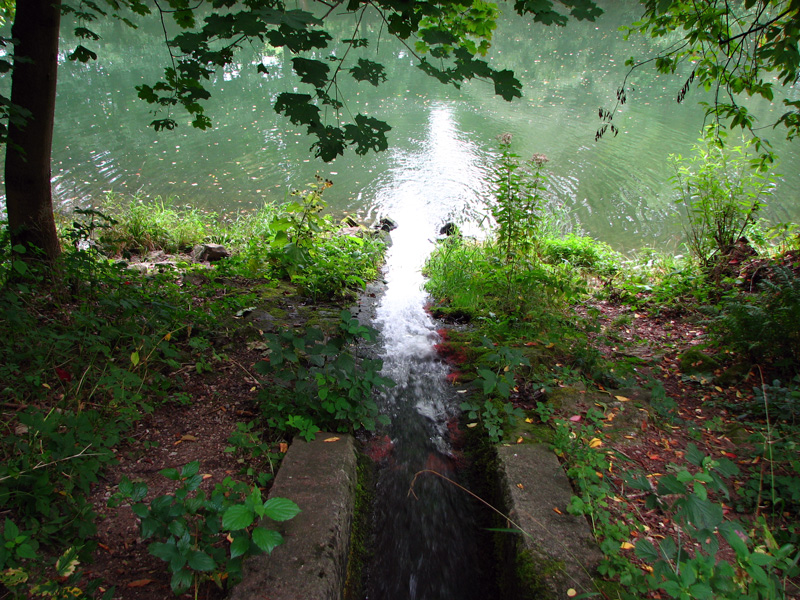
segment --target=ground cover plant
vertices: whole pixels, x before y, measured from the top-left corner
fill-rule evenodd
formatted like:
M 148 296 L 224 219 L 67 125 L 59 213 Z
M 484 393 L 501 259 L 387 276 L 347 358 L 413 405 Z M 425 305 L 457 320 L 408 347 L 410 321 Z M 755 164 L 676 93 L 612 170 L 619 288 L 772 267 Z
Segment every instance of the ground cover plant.
M 262 500 L 290 439 L 303 429 L 291 426 L 293 416 L 263 402 L 278 383 L 253 366 L 269 358 L 268 336 L 291 330 L 311 320 L 322 337 L 342 331 L 351 336 L 368 335 L 341 315 L 341 306 L 322 299 L 346 300 L 377 272 L 384 245 L 366 230 L 339 236 L 332 218 L 317 215 L 319 226 L 305 241 L 306 262 L 318 251 L 357 257 L 329 265 L 324 284 L 298 264 L 294 274 L 306 278 L 292 283 L 286 249 L 298 229 L 284 228 L 285 238 L 275 241 L 287 211 L 270 208 L 221 224 L 214 216 L 182 211 L 158 202 L 149 214 L 145 204 L 134 202 L 127 208 L 117 205 L 77 212 L 61 225 L 65 250 L 55 270 L 37 271 L 36 261 L 21 261 L 9 249 L 7 231 L 1 230 L 0 343 L 3 435 L 0 444 L 0 502 L 2 506 L 0 576 L 3 596 L 165 598 L 190 589 L 201 597 L 220 597 L 236 579 L 244 556 L 272 549 L 279 540 L 271 530 L 252 527 L 255 517 L 291 518 L 291 505 Z M 185 252 L 196 245 L 217 240 L 229 243 L 233 256 L 211 265 L 197 263 Z M 361 427 L 367 418 L 359 404 L 365 398 L 350 396 L 350 412 L 330 414 L 323 425 L 346 430 Z M 352 337 L 327 347 L 325 358 L 332 363 L 354 361 Z M 355 385 L 348 371 L 325 369 L 326 386 Z M 179 243 L 158 235 L 175 230 L 168 219 L 194 223 Z M 233 245 L 245 235 L 252 244 L 242 248 Z M 351 242 L 362 234 L 364 243 Z
M 798 332 L 796 286 L 800 278 L 800 263 L 790 240 L 762 254 L 735 255 L 714 245 L 707 253 L 676 257 L 643 250 L 634 258 L 624 258 L 587 237 L 542 235 L 524 245 L 527 256 L 514 258 L 528 279 L 514 305 L 500 295 L 489 265 L 496 240 L 443 239 L 426 266 L 434 314 L 459 326 L 447 331 L 440 347 L 455 367 L 454 380 L 472 387 L 473 394 L 464 404 L 466 425 L 482 428 L 489 439 L 506 443 L 549 443 L 561 459 L 576 491 L 568 510 L 587 518 L 605 558 L 600 565 L 598 595 L 611 598 L 790 598 L 800 592 L 800 533 L 796 501 L 800 472 L 797 456 L 798 364 L 793 354 Z M 696 234 L 716 245 L 710 229 Z M 571 261 L 575 267 L 561 272 L 556 265 Z M 739 227 L 749 226 L 750 204 Z

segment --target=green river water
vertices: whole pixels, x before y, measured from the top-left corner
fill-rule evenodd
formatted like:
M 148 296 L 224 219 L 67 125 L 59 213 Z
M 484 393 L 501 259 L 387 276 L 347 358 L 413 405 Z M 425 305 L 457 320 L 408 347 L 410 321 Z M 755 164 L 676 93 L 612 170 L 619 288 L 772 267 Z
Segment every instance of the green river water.
M 387 66 L 389 81 L 378 88 L 343 78 L 341 91 L 350 113 L 364 112 L 390 122 L 390 150 L 361 157 L 351 153 L 326 165 L 308 152 L 312 140 L 271 109 L 276 95 L 299 85 L 286 55 L 267 46 L 244 53 L 241 64 L 218 74 L 207 110 L 216 126 L 207 132 L 192 129 L 186 116 L 176 112 L 180 125 L 175 131 L 156 133 L 147 127 L 152 118 L 150 107 L 136 97 L 135 84 L 155 82 L 167 59 L 160 25 L 154 16 L 135 31 L 112 21 L 95 24 L 103 39 L 93 46 L 101 59 L 88 65 L 61 61 L 52 172 L 57 201 L 62 207 L 95 203 L 106 191 L 169 198 L 175 203 L 223 213 L 251 209 L 267 201 L 282 201 L 290 188 L 304 187 L 317 172 L 335 183 L 325 195 L 334 211 L 353 213 L 368 221 L 382 215 L 416 220 L 426 228 L 482 207 L 488 192 L 486 173 L 496 152 L 498 134 L 512 132 L 515 150 L 522 155 L 547 154 L 551 192 L 587 232 L 624 250 L 647 245 L 679 249 L 681 233 L 670 183 L 669 153 L 689 154 L 704 119 L 696 91 L 680 106 L 674 101 L 684 79 L 660 77 L 645 68 L 633 80 L 635 88 L 614 120 L 621 132 L 595 143 L 599 107 L 611 108 L 616 91 L 627 70 L 624 59 L 646 53 L 645 40 L 624 41 L 617 27 L 635 20 L 639 10 L 635 2 L 607 2 L 605 15 L 595 23 L 572 22 L 565 28 L 534 26 L 512 17 L 504 18 L 490 55 L 496 68 L 512 68 L 524 84 L 523 98 L 510 103 L 494 96 L 491 84 L 474 81 L 459 90 L 439 84 L 415 68 L 407 50 L 380 31 L 378 20 L 365 20 L 359 34 L 373 39 L 371 58 Z M 781 177 L 769 215 L 773 220 L 800 219 L 798 150 L 775 132 L 768 135 L 781 155 Z M 352 37 L 353 17 L 333 15 L 331 27 L 341 38 Z M 407 195 L 419 196 L 404 218 Z M 757 108 L 765 114 L 781 108 L 762 103 Z M 269 76 L 256 73 L 257 62 L 267 65 Z

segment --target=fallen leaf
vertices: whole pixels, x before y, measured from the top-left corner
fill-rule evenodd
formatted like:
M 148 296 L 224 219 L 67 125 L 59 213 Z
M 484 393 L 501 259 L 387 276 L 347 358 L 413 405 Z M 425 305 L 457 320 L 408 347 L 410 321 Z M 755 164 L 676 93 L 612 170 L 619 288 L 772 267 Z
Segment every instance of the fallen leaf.
M 468 423 L 467 426 L 469 428 L 473 428 L 477 426 L 477 423 L 475 422 L 471 423 Z
M 573 422 L 578 422 L 582 419 L 581 415 L 574 415 L 570 417 L 569 420 Z
M 211 474 L 203 474 L 202 477 L 203 480 L 206 480 L 211 478 L 214 476 Z
M 279 452 L 282 453 L 286 453 L 288 450 L 288 443 L 284 442 L 280 442 L 279 445 Z
M 643 570 L 647 571 L 649 573 L 653 573 L 654 570 L 653 567 L 652 567 L 648 565 L 642 565 Z
M 633 543 L 627 542 L 622 542 L 620 546 L 621 549 L 625 550 L 629 550 L 634 548 L 635 547 Z
M 324 440 L 322 441 L 327 442 L 335 442 L 340 440 L 340 438 L 338 437 L 331 437 Z
M 551 350 L 555 345 L 555 344 L 551 342 L 544 347 Z
M 197 437 L 194 436 L 189 434 L 186 434 L 181 436 L 181 441 L 197 441 Z
M 621 402 L 626 402 L 630 401 L 630 399 L 624 396 L 618 395 L 614 397 Z
M 524 485 L 520 483 L 516 484 L 519 489 L 524 489 Z
M 524 440 L 523 441 L 523 437 L 518 437 L 517 441 L 516 442 L 517 444 L 521 444 Z
M 129 588 L 134 588 L 143 587 L 153 582 L 153 580 L 151 579 L 139 579 L 141 580 L 136 580 L 127 584 L 128 589 Z
M 563 514 L 561 510 L 556 507 L 555 506 L 552 510 L 558 514 Z
M 589 445 L 590 448 L 596 448 L 602 446 L 603 441 L 599 438 L 595 437 L 590 440 Z
M 525 419 L 525 422 L 531 424 L 534 422 L 532 418 L 529 417 Z

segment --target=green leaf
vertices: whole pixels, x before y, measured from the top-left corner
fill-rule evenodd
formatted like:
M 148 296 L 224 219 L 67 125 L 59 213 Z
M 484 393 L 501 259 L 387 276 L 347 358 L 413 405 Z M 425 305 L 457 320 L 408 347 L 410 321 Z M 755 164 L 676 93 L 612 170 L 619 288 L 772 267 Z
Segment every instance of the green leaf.
M 150 554 L 166 562 L 171 561 L 176 554 L 180 554 L 179 553 L 173 540 L 169 542 L 153 542 L 147 547 Z
M 244 555 L 248 553 L 250 549 L 250 538 L 246 535 L 241 535 L 235 538 L 231 544 L 230 553 L 231 558 L 235 558 Z
M 187 569 L 181 568 L 173 573 L 170 586 L 175 594 L 182 594 L 190 588 L 193 582 L 194 576 L 192 572 Z
M 316 106 L 312 104 L 312 97 L 307 94 L 297 94 L 284 92 L 278 95 L 274 107 L 275 112 L 287 116 L 294 125 L 320 126 L 320 109 Z
M 514 75 L 513 71 L 509 70 L 502 70 L 504 71 L 494 72 L 491 76 L 495 86 L 495 93 L 499 95 L 506 101 L 510 101 L 514 98 L 522 97 L 521 88 L 522 90 L 522 84 Z
M 283 538 L 278 532 L 261 527 L 257 527 L 253 530 L 252 539 L 258 548 L 265 552 L 270 553 L 274 548 L 283 543 Z
M 223 528 L 230 531 L 235 531 L 247 528 L 254 522 L 254 514 L 252 510 L 243 505 L 235 505 L 228 508 L 223 515 L 222 522 Z
M 72 53 L 70 53 L 68 57 L 70 61 L 77 61 L 85 63 L 91 60 L 97 60 L 97 54 L 82 45 L 78 45 Z
M 294 71 L 300 76 L 302 82 L 310 84 L 317 88 L 324 88 L 328 80 L 328 74 L 330 70 L 329 65 L 320 61 L 307 59 L 300 57 L 292 58 L 293 67 Z
M 715 530 L 723 521 L 723 510 L 721 505 L 706 500 L 702 500 L 693 494 L 686 497 L 685 501 L 682 503 L 679 515 L 699 529 L 704 529 Z
M 34 549 L 30 544 L 26 543 L 21 543 L 15 550 L 17 557 L 25 559 L 38 559 L 37 555 Z
M 4 539 L 9 541 L 14 540 L 19 536 L 19 530 L 15 523 L 8 518 L 5 519 L 3 535 Z
M 359 58 L 357 65 L 351 68 L 350 72 L 354 79 L 358 81 L 366 81 L 376 87 L 382 82 L 386 81 L 385 67 L 381 64 L 363 58 Z
M 703 460 L 705 459 L 705 455 L 700 451 L 694 443 L 689 443 L 686 448 L 686 460 L 693 465 L 698 466 L 702 466 Z
M 687 493 L 687 489 L 686 485 L 680 482 L 676 476 L 672 475 L 664 475 L 659 481 L 657 487 L 657 493 L 661 496 L 676 494 L 683 494 Z
M 182 478 L 187 478 L 195 476 L 199 473 L 200 465 L 199 461 L 192 461 L 184 466 L 181 471 Z
M 660 559 L 660 555 L 658 551 L 652 543 L 645 539 L 639 539 L 636 544 L 635 550 L 636 556 L 649 564 L 653 564 Z
M 21 275 L 25 275 L 28 270 L 28 266 L 24 261 L 18 260 L 14 260 L 12 264 L 14 269 L 17 273 Z
M 179 471 L 175 468 L 168 468 L 160 471 L 159 473 L 164 477 L 171 480 L 176 481 L 180 480 L 181 476 Z M 138 353 L 133 353 L 136 354 L 136 361 L 138 364 Z M 133 362 L 133 355 L 132 360 Z
M 275 521 L 285 521 L 291 519 L 302 511 L 293 501 L 285 498 L 275 497 L 267 500 L 264 505 L 263 515 Z
M 189 553 L 188 560 L 188 566 L 194 570 L 203 572 L 212 571 L 216 568 L 216 564 L 213 558 L 206 553 L 199 550 L 193 550 Z

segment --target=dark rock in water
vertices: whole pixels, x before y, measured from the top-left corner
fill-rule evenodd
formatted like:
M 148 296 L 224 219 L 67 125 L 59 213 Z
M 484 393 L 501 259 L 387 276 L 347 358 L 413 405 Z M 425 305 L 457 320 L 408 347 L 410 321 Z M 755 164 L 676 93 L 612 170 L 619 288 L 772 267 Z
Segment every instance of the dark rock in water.
M 202 244 L 195 246 L 192 252 L 192 257 L 197 261 L 202 262 L 206 261 L 211 262 L 230 257 L 231 253 L 224 246 L 217 244 Z
M 384 217 L 379 221 L 378 229 L 382 231 L 389 232 L 397 228 L 398 226 L 396 222 L 388 217 Z
M 455 223 L 449 222 L 442 226 L 439 231 L 439 234 L 448 236 L 459 235 L 460 233 L 458 226 Z

